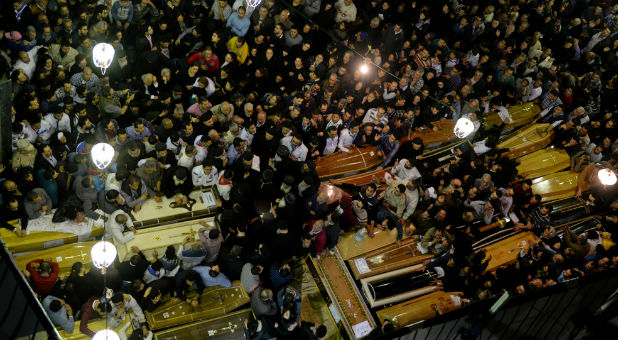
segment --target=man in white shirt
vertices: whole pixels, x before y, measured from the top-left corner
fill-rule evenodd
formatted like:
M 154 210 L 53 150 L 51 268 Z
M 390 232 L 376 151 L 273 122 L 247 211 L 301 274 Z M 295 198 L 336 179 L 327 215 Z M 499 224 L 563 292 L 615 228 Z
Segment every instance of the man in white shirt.
M 337 133 L 337 129 L 335 126 L 331 126 L 325 131 L 327 132 L 327 136 L 325 140 L 325 146 L 322 153 L 323 156 L 326 156 L 335 152 L 336 152 L 338 145 L 339 141 L 339 137 Z
M 12 151 L 17 151 L 17 140 L 24 139 L 34 145 L 36 141 L 37 135 L 36 131 L 34 131 L 30 125 L 23 122 L 17 122 L 13 124 L 12 139 Z
M 214 166 L 212 161 L 206 160 L 203 165 L 195 166 L 192 170 L 192 179 L 193 185 L 197 187 L 201 186 L 204 187 L 208 187 L 212 186 L 216 184 L 218 179 L 218 170 Z
M 364 124 L 371 123 L 377 126 L 379 125 L 383 125 L 383 126 L 388 124 L 388 118 L 386 115 L 386 111 L 383 107 L 380 107 L 376 108 L 372 108 L 368 110 L 367 111 L 362 121 Z
M 69 134 L 71 133 L 71 126 L 70 117 L 61 110 L 63 109 L 59 107 L 57 112 L 45 115 L 44 119 L 46 120 L 55 128 L 55 132 L 65 132 Z
M 340 151 L 347 152 L 351 152 L 348 148 L 352 146 L 357 135 L 359 131 L 360 126 L 357 121 L 353 121 L 350 125 L 350 129 L 343 129 L 340 134 L 339 139 L 339 143 L 338 147 Z
M 281 139 L 280 144 L 287 147 L 290 152 L 290 158 L 295 161 L 305 161 L 308 152 L 308 148 L 303 144 L 301 134 L 295 134 L 292 136 L 288 136 Z
M 490 102 L 491 104 L 492 109 L 498 114 L 502 121 L 506 124 L 511 124 L 512 120 L 508 111 L 501 103 L 499 99 L 500 98 L 492 98 Z
M 124 244 L 133 239 L 137 231 L 134 227 L 131 218 L 122 210 L 118 209 L 110 215 L 109 219 L 105 225 L 105 238 L 108 239 L 113 238 L 114 241 L 119 243 Z M 128 232 L 124 232 L 125 227 L 131 230 Z
M 350 0 L 338 0 L 334 7 L 337 9 L 337 14 L 335 18 L 336 23 L 347 22 L 354 22 L 356 19 L 357 9 L 354 3 Z
M 228 201 L 230 197 L 230 193 L 232 186 L 231 180 L 233 176 L 233 171 L 228 169 L 220 173 L 217 180 L 216 186 L 220 195 L 223 200 Z
M 392 175 L 394 176 L 394 180 L 398 181 L 402 181 L 415 180 L 421 177 L 420 172 L 411 163 L 408 159 L 403 159 L 399 161 L 396 161 L 391 171 Z
M 529 85 L 528 95 L 523 97 L 522 100 L 525 102 L 530 102 L 540 97 L 543 91 L 542 88 L 543 81 L 540 78 L 533 83 Z
M 37 53 L 41 46 L 37 46 L 28 51 L 20 51 L 18 54 L 18 58 L 13 67 L 13 70 L 22 69 L 28 78 L 28 79 L 32 79 L 36 67 L 37 57 Z

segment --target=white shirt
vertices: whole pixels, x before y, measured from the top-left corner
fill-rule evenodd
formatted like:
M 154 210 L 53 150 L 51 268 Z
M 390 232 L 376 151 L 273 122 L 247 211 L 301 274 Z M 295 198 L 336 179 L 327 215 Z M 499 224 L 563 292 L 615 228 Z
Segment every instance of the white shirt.
M 13 71 L 19 69 L 23 70 L 28 79 L 32 79 L 32 77 L 36 67 L 36 63 L 38 58 L 37 53 L 41 46 L 37 46 L 28 51 L 27 53 L 30 59 L 29 63 L 25 63 L 19 59 L 15 63 L 13 67 Z
M 134 239 L 135 235 L 132 231 L 127 232 L 123 232 L 124 226 L 116 222 L 116 216 L 121 215 L 126 215 L 128 218 L 125 224 L 128 228 L 133 227 L 133 223 L 130 216 L 129 216 L 122 210 L 118 209 L 113 213 L 110 216 L 108 220 L 105 224 L 105 238 L 108 239 L 113 238 L 114 241 L 119 243 L 124 244 L 133 239 Z
M 232 183 L 226 181 L 223 176 L 225 172 L 221 171 L 223 172 L 219 173 L 217 181 L 216 186 L 220 195 L 223 200 L 228 201 L 230 197 L 230 192 L 232 187 Z
M 377 121 L 383 125 L 387 125 L 388 123 L 388 118 L 386 114 L 385 114 L 380 118 L 377 117 L 378 109 L 376 108 L 372 108 L 368 110 L 367 111 L 362 122 L 365 123 L 372 123 L 375 121 Z
M 13 152 L 17 150 L 16 144 L 18 140 L 23 139 L 27 140 L 28 141 L 32 144 L 34 145 L 36 141 L 37 135 L 36 131 L 35 131 L 28 125 L 23 123 L 19 123 L 23 126 L 22 132 L 20 134 L 12 133 L 12 150 Z
M 299 161 L 305 161 L 308 152 L 308 148 L 302 143 L 298 146 L 294 147 L 292 143 L 293 136 L 288 136 L 281 139 L 280 144 L 285 146 L 289 149 L 291 156 L 295 158 Z
M 416 167 L 413 167 L 407 170 L 406 165 L 410 162 L 406 159 L 401 159 L 395 168 L 393 168 L 391 172 L 395 177 L 396 180 L 400 180 L 404 181 L 411 180 L 415 180 L 421 177 L 420 173 Z
M 351 134 L 349 129 L 343 129 L 340 134 L 339 139 L 339 143 L 338 147 L 341 151 L 346 152 L 350 152 L 351 151 L 347 148 L 352 146 L 355 138 L 356 138 L 357 134 L 358 133 L 352 134 Z
M 181 150 L 181 152 L 182 156 L 178 157 L 178 160 L 177 165 L 182 166 L 190 170 L 193 168 L 194 162 L 194 157 L 192 156 L 189 157 L 186 153 L 185 147 L 183 146 Z
M 504 106 L 500 106 L 496 109 L 497 113 L 504 123 L 509 124 L 513 121 L 512 120 L 508 111 Z
M 325 147 L 323 151 L 323 155 L 325 156 L 333 153 L 336 152 L 338 146 L 339 140 L 339 136 L 337 135 L 336 134 L 334 138 L 327 138 Z
M 68 115 L 67 114 L 63 114 L 61 119 L 57 120 L 54 115 L 55 114 L 49 113 L 43 118 L 46 120 L 54 127 L 55 127 L 55 132 L 60 131 L 65 132 L 70 134 L 71 132 L 71 128 L 70 119 Z
M 211 171 L 208 175 L 204 173 L 204 169 L 202 165 L 197 165 L 192 170 L 192 181 L 194 186 L 201 186 L 208 187 L 212 186 L 216 184 L 218 179 L 218 170 L 213 166 Z

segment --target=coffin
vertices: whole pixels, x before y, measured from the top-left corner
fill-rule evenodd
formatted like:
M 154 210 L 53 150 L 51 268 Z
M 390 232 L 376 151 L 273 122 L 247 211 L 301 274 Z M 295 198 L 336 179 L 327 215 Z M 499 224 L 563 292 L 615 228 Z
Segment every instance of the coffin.
M 321 193 L 323 192 L 327 194 L 328 198 L 327 199 L 327 205 L 331 205 L 339 202 L 344 195 L 349 195 L 340 188 L 330 184 L 324 183 L 322 183 L 319 188 L 318 192 Z
M 361 241 L 356 241 L 356 232 L 349 232 L 341 236 L 336 247 L 344 260 L 352 258 L 386 246 L 396 242 L 397 233 L 396 229 L 391 230 L 387 229 L 383 231 L 377 228 L 374 228 L 374 237 L 365 236 Z
M 362 290 L 370 306 L 373 308 L 398 302 L 430 293 L 442 289 L 436 285 L 431 285 L 433 278 L 428 272 L 424 271 L 422 263 L 416 265 L 369 277 L 360 280 Z
M 562 171 L 534 179 L 532 186 L 532 190 L 534 194 L 538 194 L 542 196 L 542 201 L 546 202 L 575 196 L 577 188 L 577 183 L 579 174 L 568 171 Z
M 377 166 L 383 162 L 383 159 L 378 156 L 376 151 L 376 147 L 372 146 L 360 148 L 353 147 L 349 148 L 350 152 L 337 152 L 321 158 L 316 162 L 316 170 L 320 178 L 325 178 L 357 172 L 366 170 Z
M 443 314 L 460 308 L 462 304 L 458 303 L 460 293 L 452 292 L 436 291 L 396 305 L 383 309 L 377 312 L 377 316 L 382 323 L 385 319 L 392 322 L 395 328 L 399 328 L 421 321 L 430 319 L 438 315 L 437 309 Z
M 153 250 L 157 250 L 159 256 L 162 256 L 169 245 L 174 245 L 178 250 L 178 246 L 182 244 L 184 240 L 187 236 L 192 236 L 199 241 L 198 230 L 204 226 L 200 223 L 204 223 L 211 227 L 219 228 L 218 224 L 212 216 L 204 219 L 187 221 L 142 229 L 137 232 L 134 239 L 124 244 L 120 243 L 114 242 L 118 251 L 118 257 L 120 262 L 129 260 L 133 254 L 131 250 L 131 246 L 137 246 L 145 254 L 148 259 L 151 259 Z
M 373 182 L 374 175 L 376 179 L 384 178 L 384 174 L 392 169 L 392 166 L 384 169 L 378 170 L 374 170 L 340 178 L 331 181 L 332 184 L 347 184 L 361 186 L 366 185 Z
M 538 117 L 541 111 L 541 108 L 533 103 L 525 103 L 510 107 L 508 110 L 512 121 L 509 125 L 505 126 L 505 128 L 512 129 L 525 125 L 531 122 Z M 493 125 L 499 126 L 504 122 L 502 120 L 496 112 L 490 112 L 484 119 L 485 123 L 485 127 L 489 127 Z
M 516 261 L 522 248 L 526 249 L 530 247 L 531 244 L 537 244 L 538 238 L 533 232 L 522 232 L 498 241 L 481 249 L 485 250 L 487 257 L 491 255 L 492 257 L 486 270 L 488 272 L 496 269 L 501 266 L 510 264 Z
M 221 207 L 221 200 L 216 187 L 211 187 L 191 192 L 189 197 L 196 202 L 190 207 L 175 207 L 169 206 L 175 201 L 170 198 L 163 198 L 161 202 L 157 202 L 153 199 L 150 199 L 145 202 L 139 212 L 130 212 L 135 227 L 138 228 L 153 226 L 171 222 L 175 222 L 187 220 L 200 217 L 215 215 Z
M 40 231 L 33 231 L 24 237 L 18 237 L 15 233 L 4 228 L 0 228 L 0 237 L 10 251 L 16 254 L 47 249 L 63 245 L 77 242 L 81 239 L 87 240 L 95 238 L 103 235 L 104 228 L 93 228 L 89 235 L 85 237 L 69 233 Z
M 530 178 L 530 179 L 539 177 L 554 173 L 567 168 L 570 166 L 570 157 L 564 150 L 558 149 L 551 149 L 548 151 L 544 149 L 522 156 L 518 159 L 522 162 L 517 167 L 518 173 L 525 175 L 525 178 Z
M 426 150 L 423 155 L 423 159 L 418 166 L 420 170 L 421 167 L 428 168 L 441 165 L 446 163 L 453 158 L 453 150 L 463 144 L 466 140 L 459 140 L 431 150 Z M 374 170 L 332 180 L 332 184 L 345 184 L 361 186 L 372 183 L 374 175 L 377 180 L 384 178 L 384 174 L 393 168 L 389 167 L 381 170 Z
M 456 122 L 452 120 L 442 120 L 433 122 L 431 124 L 438 127 L 437 131 L 427 129 L 420 131 L 415 131 L 406 137 L 408 138 L 401 141 L 402 142 L 418 137 L 422 139 L 426 147 L 432 147 L 440 145 L 456 139 L 457 138 L 453 132 L 454 128 Z
M 526 127 L 519 131 L 514 135 L 509 137 L 497 145 L 497 148 L 505 148 L 509 149 L 508 156 L 514 158 L 536 151 L 545 147 L 553 140 L 555 133 L 551 124 L 536 124 Z
M 220 287 L 207 287 L 202 293 L 199 305 L 195 308 L 183 301 L 176 303 L 169 301 L 152 312 L 145 312 L 147 321 L 152 330 L 156 330 L 173 326 L 177 326 L 224 315 L 249 302 L 250 298 L 242 287 L 240 281 L 234 281 L 230 288 Z
M 21 270 L 25 270 L 28 263 L 37 259 L 45 259 L 50 258 L 59 265 L 59 270 L 60 274 L 70 274 L 73 263 L 80 262 L 86 265 L 91 264 L 91 247 L 98 241 L 91 241 L 89 242 L 82 242 L 74 243 L 39 251 L 34 252 L 14 257 L 14 260 Z
M 158 331 L 154 333 L 155 339 L 158 340 L 198 339 L 219 340 L 245 340 L 244 331 L 244 321 L 248 318 L 251 313 L 251 308 L 237 311 L 213 318 L 196 322 L 181 326 L 175 327 L 162 331 Z
M 329 296 L 342 321 L 343 326 L 350 338 L 354 340 L 362 338 L 371 332 L 376 326 L 374 319 L 362 299 L 360 293 L 344 263 L 338 251 L 335 249 L 332 253 L 328 253 L 316 260 L 316 266 L 320 273 L 320 277 Z
M 85 334 L 80 332 L 80 320 L 75 321 L 73 333 L 69 333 L 65 332 L 62 328 L 56 327 L 60 335 L 60 339 L 67 340 L 89 340 L 92 338 Z M 106 328 L 106 323 L 104 318 L 100 318 L 88 321 L 88 328 L 95 333 Z M 117 333 L 119 333 L 126 323 L 130 322 L 130 318 L 126 318 L 125 322 L 116 328 L 111 329 Z M 127 331 L 127 335 L 131 335 L 131 326 Z
M 360 279 L 388 272 L 409 266 L 415 265 L 433 258 L 430 254 L 423 255 L 418 252 L 416 245 L 416 240 L 409 238 L 402 241 L 402 244 L 399 248 L 395 243 L 369 252 L 360 256 L 354 257 L 348 260 L 349 266 L 355 278 Z
M 558 224 L 565 222 L 569 222 L 576 218 L 587 215 L 591 212 L 596 210 L 596 206 L 591 206 L 587 204 L 587 201 L 581 198 L 570 197 L 549 202 L 552 204 L 553 210 L 550 214 L 552 221 Z

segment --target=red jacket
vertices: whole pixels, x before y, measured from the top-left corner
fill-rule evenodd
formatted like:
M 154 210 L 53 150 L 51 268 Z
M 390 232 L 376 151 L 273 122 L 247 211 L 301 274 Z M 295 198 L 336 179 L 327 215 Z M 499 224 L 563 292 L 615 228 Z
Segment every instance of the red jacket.
M 322 230 L 313 236 L 314 242 L 314 246 L 317 254 L 321 253 L 324 249 L 326 244 L 327 238 L 327 236 L 324 227 Z M 313 229 L 316 220 L 310 220 L 306 226 L 305 227 L 305 231 L 310 233 Z
M 92 319 L 102 317 L 97 311 L 93 309 L 93 305 L 95 301 L 101 299 L 101 297 L 91 297 L 82 305 L 81 309 L 80 332 L 92 337 L 96 334 L 88 328 L 88 321 Z
M 59 269 L 58 263 L 54 262 L 50 262 L 52 270 L 48 275 L 42 275 L 34 268 L 32 266 L 33 263 L 40 263 L 44 261 L 43 259 L 37 259 L 27 264 L 26 268 L 30 274 L 32 283 L 33 290 L 43 298 L 47 296 L 52 291 L 54 287 L 58 277 Z

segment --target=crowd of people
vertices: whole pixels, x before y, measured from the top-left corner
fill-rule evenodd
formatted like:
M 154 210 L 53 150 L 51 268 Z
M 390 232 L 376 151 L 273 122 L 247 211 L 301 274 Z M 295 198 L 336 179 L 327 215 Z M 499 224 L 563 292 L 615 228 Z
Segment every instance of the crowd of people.
M 100 271 L 76 262 L 68 278 L 59 277 L 56 262 L 37 259 L 26 268 L 33 287 L 54 322 L 71 332 L 75 313 L 81 316 L 80 332 L 93 336 L 87 320 L 106 314 L 115 327 L 130 315 L 138 321 L 129 338 L 152 338 L 142 311 L 151 311 L 169 296 L 197 307 L 204 286 L 226 286 L 238 279 L 251 298 L 252 315 L 244 325 L 250 339 L 283 338 L 316 339 L 325 336 L 327 328 L 300 320 L 300 292 L 292 285 L 295 259 L 324 255 L 337 244 L 340 232 L 366 227 L 368 238 L 378 229 L 397 229 L 397 243 L 406 235 L 419 238 L 418 252 L 436 255 L 426 268 L 438 272 L 446 291 L 462 291 L 467 299 L 482 299 L 507 289 L 521 293 L 617 266 L 618 195 L 615 187 L 598 186 L 598 167 L 616 169 L 618 159 L 616 133 L 618 49 L 618 5 L 606 0 L 480 0 L 403 1 L 399 0 L 263 0 L 255 9 L 244 0 L 14 0 L 1 2 L 0 73 L 12 82 L 12 160 L 1 166 L 1 225 L 25 238 L 28 221 L 53 213 L 53 222 L 105 219 L 105 237 L 124 244 L 140 232 L 133 227 L 130 211 L 138 212 L 146 200 L 171 198 L 177 206 L 188 205 L 188 194 L 197 188 L 215 186 L 223 201 L 220 229 L 204 226 L 199 239 L 187 238 L 182 246 L 148 260 L 137 247 L 131 259 Z M 554 148 L 563 149 L 571 156 L 571 171 L 581 172 L 577 195 L 599 210 L 609 211 L 594 229 L 580 236 L 554 226 L 551 206 L 532 193 L 531 182 L 517 173 L 516 163 L 496 147 L 499 134 L 512 123 L 508 108 L 522 103 L 536 103 L 543 111 L 539 121 L 555 126 Z M 382 168 L 393 167 L 384 181 L 353 189 L 352 199 L 330 206 L 315 168 L 321 157 L 376 145 Z M 542 241 L 522 249 L 518 262 L 485 274 L 489 258 L 471 247 L 481 236 L 479 227 L 508 217 L 516 230 L 532 230 Z M 436 121 L 468 117 L 476 127 L 449 165 L 440 166 L 422 156 L 426 146 L 419 137 L 400 144 L 399 140 L 414 131 L 437 130 Z M 92 164 L 89 154 L 93 144 L 105 142 L 116 149 L 113 164 L 103 171 Z M 92 60 L 92 46 L 104 41 L 115 47 L 114 61 L 104 73 Z M 496 111 L 504 124 L 487 128 L 482 121 L 490 113 Z

